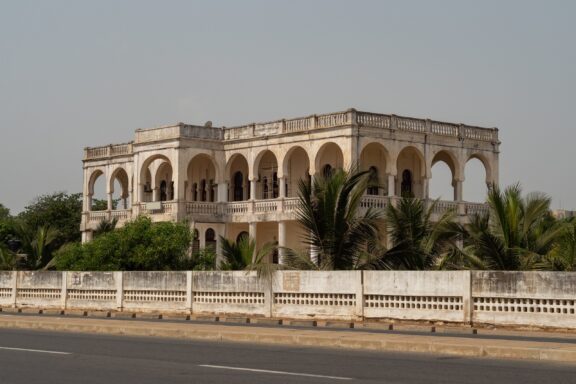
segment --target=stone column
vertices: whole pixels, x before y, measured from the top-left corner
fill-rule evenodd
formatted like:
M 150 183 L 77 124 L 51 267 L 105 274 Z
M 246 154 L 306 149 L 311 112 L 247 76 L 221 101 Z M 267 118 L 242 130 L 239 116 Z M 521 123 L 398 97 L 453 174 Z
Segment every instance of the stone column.
M 91 194 L 87 194 L 85 197 L 84 204 L 84 211 L 91 211 L 92 209 L 92 196 Z
M 107 195 L 107 210 L 111 211 L 112 209 L 113 211 L 113 195 L 110 191 Z
M 250 222 L 249 225 L 249 237 L 255 241 L 256 241 L 257 233 L 257 222 Z
M 396 184 L 395 175 L 391 174 L 388 174 L 388 196 L 395 196 L 396 194 L 395 189 L 396 191 Z
M 160 191 L 159 187 L 155 187 L 152 192 L 152 200 L 153 202 L 160 201 Z
M 463 201 L 463 182 L 464 181 L 455 179 L 453 182 L 454 192 L 454 201 Z
M 278 260 L 279 264 L 284 264 L 285 252 L 284 246 L 285 248 L 286 246 L 286 222 L 284 221 L 279 221 L 278 224 L 278 247 L 279 245 L 278 254 Z
M 251 200 L 255 200 L 256 198 L 256 188 L 257 184 L 256 179 L 252 179 L 251 181 L 250 179 L 250 194 L 249 199 Z
M 286 178 L 284 177 L 280 177 L 277 182 L 279 183 L 279 197 L 281 198 L 285 198 L 286 196 Z
M 422 178 L 422 195 L 424 199 L 428 199 L 429 197 L 429 178 L 425 176 L 425 177 Z
M 218 190 L 217 197 L 217 201 L 220 202 L 227 202 L 228 200 L 228 183 L 225 181 L 223 181 L 217 184 L 217 192 Z

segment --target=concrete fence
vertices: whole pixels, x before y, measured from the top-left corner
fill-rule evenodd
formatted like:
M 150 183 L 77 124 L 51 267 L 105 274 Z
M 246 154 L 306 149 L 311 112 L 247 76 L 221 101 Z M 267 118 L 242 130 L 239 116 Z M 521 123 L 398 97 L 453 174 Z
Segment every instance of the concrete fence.
M 271 280 L 259 278 L 254 272 L 235 271 L 231 272 L 38 272 L 21 271 L 17 272 L 0 272 L 0 306 L 18 308 L 103 310 L 137 312 L 150 312 L 256 316 L 302 319 L 331 319 L 354 320 L 379 318 L 417 320 L 572 328 L 576 329 L 576 273 L 544 272 L 446 271 L 284 271 L 276 272 Z

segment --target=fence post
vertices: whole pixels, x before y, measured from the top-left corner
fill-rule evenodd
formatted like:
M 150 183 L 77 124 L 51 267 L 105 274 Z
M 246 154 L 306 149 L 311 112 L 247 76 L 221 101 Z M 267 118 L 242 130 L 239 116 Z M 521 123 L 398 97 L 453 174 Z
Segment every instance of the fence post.
M 62 274 L 61 293 L 60 297 L 61 301 L 61 308 L 62 310 L 66 310 L 67 298 L 67 272 L 63 270 Z
M 119 272 L 114 272 L 115 276 L 116 286 L 116 306 L 118 311 L 122 311 L 123 305 L 123 296 L 124 292 L 123 285 L 123 272 L 121 271 Z
M 356 274 L 354 285 L 355 284 L 356 308 L 355 312 L 358 317 L 362 320 L 364 319 L 364 306 L 365 302 L 364 297 L 364 275 L 363 271 L 358 271 Z
M 273 282 L 276 277 L 281 273 L 279 272 L 272 272 L 272 276 L 261 279 L 262 283 L 266 285 L 264 289 L 264 302 L 266 310 L 265 313 L 265 317 L 272 318 L 273 309 L 272 311 L 274 295 L 273 292 Z
M 187 271 L 186 274 L 186 308 L 190 313 L 191 315 L 193 312 L 193 272 L 191 271 Z
M 471 324 L 472 322 L 473 301 L 472 294 L 472 271 L 463 271 L 465 274 L 464 283 L 462 288 L 463 290 L 463 322 L 466 324 Z
M 13 273 L 12 292 L 12 304 L 14 308 L 17 308 L 17 298 L 18 278 L 18 271 L 14 271 Z

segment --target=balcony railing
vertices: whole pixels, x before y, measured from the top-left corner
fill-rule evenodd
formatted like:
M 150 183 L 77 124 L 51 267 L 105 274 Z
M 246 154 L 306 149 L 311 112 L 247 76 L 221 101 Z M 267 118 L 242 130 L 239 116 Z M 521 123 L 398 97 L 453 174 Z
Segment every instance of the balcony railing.
M 124 144 L 108 145 L 106 146 L 89 148 L 85 148 L 84 153 L 84 160 L 93 160 L 103 158 L 109 158 L 119 156 L 125 156 L 132 155 L 133 151 L 133 143 L 126 143 Z
M 296 220 L 295 213 L 299 204 L 299 198 L 276 199 L 232 202 L 191 202 L 179 203 L 170 201 L 141 203 L 135 206 L 136 210 L 91 211 L 85 212 L 87 224 L 93 224 L 101 221 L 116 218 L 121 222 L 131 219 L 135 214 L 144 214 L 162 220 L 167 220 L 166 215 L 171 216 L 173 220 L 187 218 L 195 220 L 224 221 L 275 221 L 268 216 L 278 214 L 277 220 Z M 434 203 L 433 214 L 438 216 L 450 211 L 460 216 L 470 216 L 476 214 L 487 214 L 490 210 L 486 204 L 479 203 L 448 201 L 440 201 L 426 200 L 428 206 Z M 397 203 L 398 197 L 377 196 L 367 195 L 362 198 L 359 208 L 363 211 L 370 208 L 377 209 L 385 209 L 388 205 Z

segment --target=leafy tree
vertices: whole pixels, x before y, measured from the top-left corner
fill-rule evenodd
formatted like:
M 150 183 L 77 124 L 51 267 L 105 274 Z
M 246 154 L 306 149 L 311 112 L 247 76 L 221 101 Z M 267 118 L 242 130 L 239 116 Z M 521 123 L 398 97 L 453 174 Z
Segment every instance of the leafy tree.
M 185 269 L 189 270 L 202 271 L 211 271 L 216 269 L 216 255 L 213 249 L 207 248 L 203 248 L 196 253 L 192 255 Z
M 397 206 L 389 205 L 386 212 L 386 226 L 393 245 L 383 256 L 380 260 L 386 268 L 408 270 L 420 270 L 452 268 L 457 267 L 451 263 L 458 251 L 457 242 L 461 238 L 462 228 L 454 220 L 456 215 L 454 211 L 445 212 L 435 221 L 431 220 L 436 202 L 431 203 L 426 209 L 426 203 L 422 200 L 403 196 L 398 202 Z
M 102 234 L 89 243 L 81 244 L 76 243 L 67 245 L 56 253 L 55 264 L 56 268 L 62 270 L 93 270 L 97 271 L 108 270 L 179 270 L 184 269 L 189 265 L 188 252 L 192 237 L 188 224 L 182 223 L 165 222 L 153 223 L 148 217 L 139 217 L 134 221 L 128 223 L 123 227 L 114 231 Z
M 11 217 L 9 209 L 7 208 L 2 204 L 0 204 L 0 221 L 6 220 L 7 219 Z
M 554 247 L 555 242 L 565 234 L 566 223 L 555 220 L 550 213 L 550 198 L 540 193 L 531 193 L 523 197 L 520 185 L 514 185 L 507 188 L 502 192 L 495 184 L 488 193 L 488 202 L 490 209 L 489 215 L 473 217 L 471 222 L 467 229 L 466 247 L 464 252 L 477 268 L 496 270 L 523 270 L 538 269 L 548 254 Z
M 312 184 L 303 180 L 299 182 L 298 191 L 299 205 L 296 211 L 297 220 L 306 233 L 304 243 L 317 254 L 317 262 L 313 263 L 308 257 L 291 250 L 287 250 L 286 261 L 288 265 L 294 268 L 313 268 L 314 263 L 319 269 L 328 270 L 336 269 L 340 270 L 351 269 L 359 267 L 363 264 L 369 244 L 375 244 L 379 242 L 379 229 L 384 215 L 382 211 L 369 208 L 362 212 L 360 205 L 361 200 L 367 188 L 371 183 L 371 172 L 364 172 L 335 170 L 327 174 L 315 177 Z
M 23 222 L 30 228 L 36 228 L 44 226 L 50 226 L 58 229 L 59 234 L 55 240 L 51 244 L 49 251 L 57 249 L 64 244 L 69 242 L 80 241 L 81 237 L 80 228 L 82 205 L 82 194 L 68 194 L 61 192 L 51 194 L 43 195 L 34 200 L 32 204 L 26 207 L 23 212 L 18 215 L 18 219 Z

